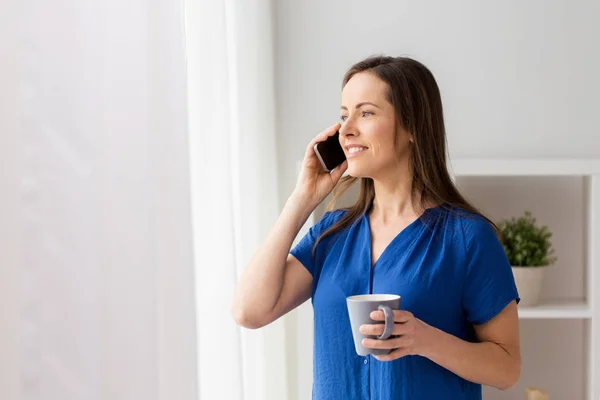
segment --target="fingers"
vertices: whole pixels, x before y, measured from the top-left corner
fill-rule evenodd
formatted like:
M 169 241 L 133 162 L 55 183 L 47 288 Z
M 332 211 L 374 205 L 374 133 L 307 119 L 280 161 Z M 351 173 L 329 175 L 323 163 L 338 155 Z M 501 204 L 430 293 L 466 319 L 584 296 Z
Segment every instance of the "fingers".
M 339 129 L 342 126 L 339 122 L 327 128 L 316 136 L 309 144 L 307 147 L 307 151 L 312 151 L 313 148 L 316 143 L 324 141 L 329 137 L 334 135 Z
M 395 324 L 392 335 L 403 335 L 412 332 L 414 327 L 413 324 L 405 324 L 415 318 L 411 312 L 402 310 L 393 310 Z M 385 324 L 365 324 L 360 327 L 359 331 L 364 334 L 378 336 L 384 333 Z M 375 321 L 385 321 L 385 317 L 383 311 L 373 311 L 369 316 Z
M 397 323 L 403 323 L 408 321 L 414 317 L 412 313 L 408 311 L 402 310 L 393 310 L 394 316 L 394 321 Z M 373 311 L 370 315 L 371 319 L 375 321 L 385 321 L 385 316 L 383 311 Z
M 384 324 L 373 324 L 371 325 L 362 325 L 359 330 L 361 334 L 373 336 L 379 336 L 383 334 L 385 326 Z M 412 324 L 395 323 L 394 328 L 391 335 L 404 335 L 408 334 L 412 332 L 414 328 Z
M 347 169 L 348 168 L 348 164 L 347 160 L 346 160 L 332 171 L 331 174 L 331 178 L 335 184 L 336 184 L 343 174 Z
M 372 339 L 366 338 L 361 341 L 362 345 L 367 348 L 380 349 L 395 349 L 407 347 L 412 343 L 412 338 L 409 338 L 401 336 L 401 337 L 392 338 L 384 340 Z
M 410 321 L 414 321 L 414 317 L 411 312 L 402 310 L 393 310 L 395 323 L 392 335 L 389 339 L 382 340 L 371 338 L 366 338 L 362 340 L 362 345 L 367 348 L 392 350 L 389 354 L 381 356 L 373 356 L 380 361 L 392 361 L 407 355 L 411 354 L 414 341 L 415 324 Z M 360 327 L 360 332 L 365 335 L 376 336 L 383 334 L 385 325 L 381 324 L 365 324 Z M 375 311 L 370 314 L 371 319 L 378 321 L 384 321 L 385 319 L 383 311 Z
M 341 126 L 339 122 L 327 128 L 318 135 L 317 136 L 314 140 L 318 141 L 317 142 L 326 140 L 328 137 L 332 136 L 338 131 Z
M 392 361 L 411 354 L 411 352 L 409 348 L 398 348 L 386 355 L 374 355 L 373 357 L 377 359 L 379 361 Z
M 362 325 L 359 330 L 360 333 L 365 335 L 378 336 L 382 335 L 384 333 L 385 325 L 383 324 L 374 324 L 370 325 Z

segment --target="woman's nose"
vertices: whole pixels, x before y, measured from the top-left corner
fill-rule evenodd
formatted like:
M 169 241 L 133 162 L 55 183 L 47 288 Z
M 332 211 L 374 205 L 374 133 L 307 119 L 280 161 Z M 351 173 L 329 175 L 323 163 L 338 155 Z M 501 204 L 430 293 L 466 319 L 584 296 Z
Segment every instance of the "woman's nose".
M 350 120 L 345 120 L 342 124 L 339 130 L 340 135 L 344 137 L 351 136 L 355 136 L 356 134 L 355 128 L 353 126 L 349 121 Z

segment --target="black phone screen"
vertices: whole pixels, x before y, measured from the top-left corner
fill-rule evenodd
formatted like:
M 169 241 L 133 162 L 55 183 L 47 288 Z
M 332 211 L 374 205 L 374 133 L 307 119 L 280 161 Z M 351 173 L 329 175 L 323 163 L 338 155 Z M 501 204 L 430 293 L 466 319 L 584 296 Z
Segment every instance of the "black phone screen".
M 317 143 L 314 148 L 316 154 L 325 170 L 329 172 L 346 160 L 345 154 L 339 142 L 339 130 L 335 135 L 331 136 L 325 141 Z

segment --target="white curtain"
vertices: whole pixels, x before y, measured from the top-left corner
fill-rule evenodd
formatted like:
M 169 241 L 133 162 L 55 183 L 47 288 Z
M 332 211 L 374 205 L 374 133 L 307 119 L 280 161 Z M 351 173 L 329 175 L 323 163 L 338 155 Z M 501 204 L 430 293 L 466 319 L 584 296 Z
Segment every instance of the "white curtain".
M 278 215 L 274 119 L 272 47 L 270 4 L 266 1 L 189 1 L 186 20 L 182 3 L 163 0 L 59 0 L 55 1 L 31 0 L 4 8 L 0 25 L 0 49 L 4 56 L 0 68 L 0 393 L 0 399 L 15 400 L 236 400 L 286 400 L 287 394 L 284 329 L 281 321 L 257 332 L 236 328 L 228 311 L 238 275 Z
M 196 265 L 196 297 L 198 329 L 198 378 L 200 399 L 286 400 L 288 396 L 283 322 L 279 321 L 261 330 L 251 331 L 237 328 L 230 317 L 229 311 L 237 277 L 278 216 L 273 72 L 272 35 L 270 2 L 266 0 L 222 0 L 200 1 L 188 0 L 186 6 L 189 94 L 189 115 L 193 204 L 194 250 Z
M 16 113 L 17 77 L 16 42 L 10 38 L 14 38 L 16 30 L 15 15 L 15 5 L 11 3 L 3 4 L 3 10 L 0 14 L 0 53 L 3 57 L 0 67 L 0 123 L 0 399 L 16 399 L 19 394 L 18 357 L 18 334 L 14 326 L 18 318 L 18 303 L 15 277 L 17 273 L 17 243 L 16 231 L 18 222 L 17 217 L 18 198 L 17 193 L 17 163 L 14 145 L 17 137 L 17 117 Z
M 0 399 L 13 400 L 164 400 L 197 398 L 191 214 L 190 203 L 183 5 L 169 0 L 55 0 L 31 0 L 3 5 L 1 27 L 3 60 L 0 64 L 0 205 Z

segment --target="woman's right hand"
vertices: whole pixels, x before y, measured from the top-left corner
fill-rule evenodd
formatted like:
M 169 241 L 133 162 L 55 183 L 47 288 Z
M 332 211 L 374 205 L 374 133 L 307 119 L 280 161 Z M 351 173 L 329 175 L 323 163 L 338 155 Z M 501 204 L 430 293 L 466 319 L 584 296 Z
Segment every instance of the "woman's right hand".
M 322 202 L 333 189 L 340 179 L 347 168 L 347 161 L 345 161 L 330 173 L 325 172 L 314 150 L 314 145 L 325 140 L 329 137 L 334 135 L 339 129 L 341 125 L 337 123 L 322 132 L 311 141 L 307 147 L 300 174 L 296 185 L 295 194 L 311 204 L 315 207 Z

